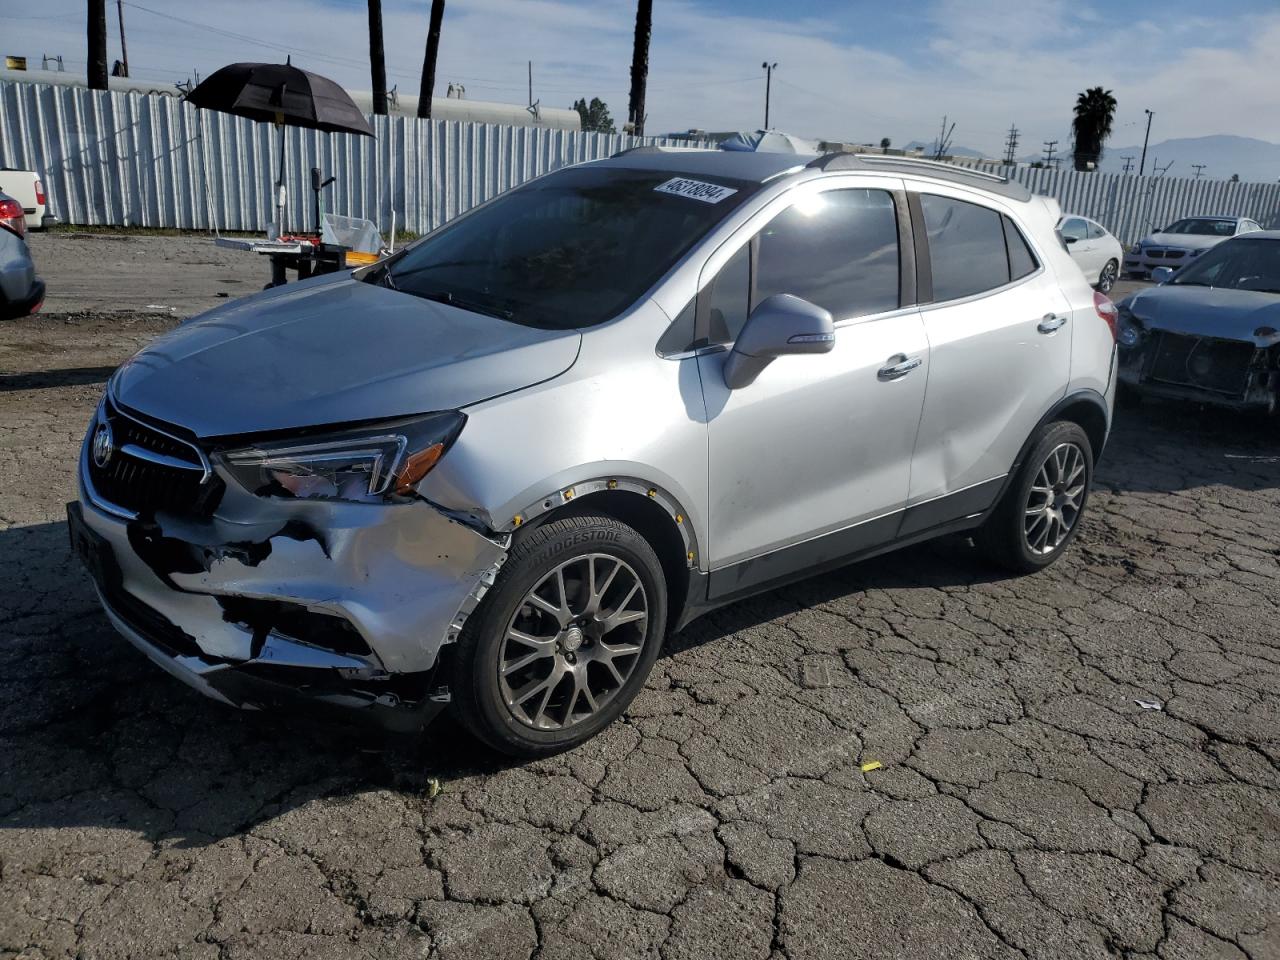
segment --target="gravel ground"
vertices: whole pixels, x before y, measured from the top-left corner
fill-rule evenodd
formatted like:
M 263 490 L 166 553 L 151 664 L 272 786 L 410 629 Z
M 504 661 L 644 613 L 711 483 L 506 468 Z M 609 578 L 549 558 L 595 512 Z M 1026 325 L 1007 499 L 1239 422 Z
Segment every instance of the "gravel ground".
M 68 548 L 61 505 L 72 496 L 75 448 L 108 370 L 172 321 L 152 314 L 48 316 L 0 326 L 0 921 L 0 957 L 630 957 L 1161 958 L 1280 958 L 1280 600 L 1280 430 L 1276 424 L 1159 405 L 1121 412 L 1080 539 L 1060 564 L 1036 576 L 1007 580 L 980 562 L 966 542 L 947 541 L 861 564 L 720 611 L 674 637 L 628 717 L 581 750 L 518 766 L 497 760 L 446 720 L 415 744 L 231 711 L 205 700 L 151 666 L 110 630 Z

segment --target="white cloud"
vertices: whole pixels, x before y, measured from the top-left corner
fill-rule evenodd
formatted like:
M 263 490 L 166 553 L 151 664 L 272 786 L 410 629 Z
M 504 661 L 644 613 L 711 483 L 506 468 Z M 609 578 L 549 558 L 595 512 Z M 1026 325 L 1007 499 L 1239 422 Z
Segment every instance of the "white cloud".
M 777 61 L 771 111 L 775 125 L 803 135 L 866 141 L 932 137 L 944 112 L 957 122 L 956 142 L 998 153 L 1010 122 L 1023 130 L 1021 153 L 1052 137 L 1068 148 L 1071 105 L 1080 89 L 1098 84 L 1113 90 L 1120 103 L 1114 144 L 1140 142 L 1144 106 L 1156 111 L 1155 138 L 1233 133 L 1280 141 L 1280 119 L 1263 68 L 1280 42 L 1280 12 L 1241 18 L 1178 17 L 1158 22 L 1111 23 L 1103 0 L 939 0 L 920 9 L 915 35 L 889 53 L 859 33 L 847 2 L 833 2 L 831 19 L 790 19 L 781 3 L 777 19 L 726 13 L 697 0 L 665 0 L 656 5 L 648 99 L 649 131 L 754 128 L 763 121 L 763 60 Z M 452 79 L 464 83 L 473 99 L 524 100 L 527 60 L 534 60 L 534 93 L 544 104 L 567 106 L 578 96 L 601 96 L 619 122 L 626 114 L 634 7 L 632 0 L 466 0 L 447 7 L 438 72 L 438 90 Z M 356 89 L 368 88 L 365 5 L 338 7 L 309 0 L 139 0 L 143 6 L 296 51 L 294 60 Z M 272 50 L 176 23 L 132 5 L 125 6 L 134 75 L 171 80 L 236 59 L 275 59 Z M 62 52 L 72 69 L 84 70 L 83 5 L 75 0 L 47 0 L 38 19 L 1 19 L 4 53 Z M 384 0 L 389 82 L 416 94 L 426 30 L 427 2 Z M 846 26 L 861 42 L 841 40 Z

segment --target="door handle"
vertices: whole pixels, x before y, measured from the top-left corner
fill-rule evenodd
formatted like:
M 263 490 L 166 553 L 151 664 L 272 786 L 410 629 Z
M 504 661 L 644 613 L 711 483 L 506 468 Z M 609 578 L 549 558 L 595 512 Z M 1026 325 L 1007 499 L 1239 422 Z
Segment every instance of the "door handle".
M 1067 323 L 1067 318 L 1050 313 L 1043 316 L 1038 323 L 1037 328 L 1038 332 L 1045 334 L 1049 334 L 1054 332 Z
M 899 354 L 889 358 L 889 364 L 879 369 L 878 378 L 883 381 L 897 380 L 922 365 L 924 361 L 919 357 L 908 357 L 904 354 Z

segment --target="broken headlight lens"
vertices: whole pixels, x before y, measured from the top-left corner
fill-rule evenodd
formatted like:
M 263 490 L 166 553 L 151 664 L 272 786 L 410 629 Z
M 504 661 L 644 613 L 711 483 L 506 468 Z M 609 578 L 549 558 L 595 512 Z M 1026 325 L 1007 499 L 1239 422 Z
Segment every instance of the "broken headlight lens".
M 243 487 L 256 495 L 303 499 L 336 499 L 369 503 L 410 494 L 445 453 L 465 423 L 465 414 L 449 412 L 298 438 L 265 442 L 253 446 L 219 452 L 215 458 Z

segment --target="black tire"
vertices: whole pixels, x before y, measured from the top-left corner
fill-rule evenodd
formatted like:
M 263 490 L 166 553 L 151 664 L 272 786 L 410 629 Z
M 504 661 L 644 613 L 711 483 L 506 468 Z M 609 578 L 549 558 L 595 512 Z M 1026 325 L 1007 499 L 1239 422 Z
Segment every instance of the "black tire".
M 556 753 L 582 744 L 622 714 L 643 685 L 660 650 L 667 620 L 667 590 L 661 564 L 650 543 L 634 529 L 608 516 L 581 515 L 555 520 L 528 532 L 516 541 L 492 588 L 463 628 L 452 662 L 453 704 L 460 720 L 486 744 L 507 755 L 530 758 Z M 543 579 L 568 562 L 586 563 L 589 555 L 623 561 L 642 586 L 647 615 L 642 627 L 635 627 L 634 640 L 644 637 L 639 652 L 632 656 L 624 682 L 608 694 L 608 700 L 582 719 L 554 729 L 537 729 L 505 699 L 499 670 L 502 660 L 508 627 L 530 610 L 529 595 Z M 599 640 L 582 641 L 582 653 Z M 564 716 L 573 711 L 574 701 L 570 701 Z M 566 656 L 557 645 L 557 658 Z
M 1035 572 L 1048 566 L 1058 559 L 1071 543 L 1079 529 L 1086 508 L 1093 475 L 1093 455 L 1088 436 L 1077 423 L 1057 420 L 1043 428 L 997 507 L 975 536 L 975 542 L 993 562 L 1015 573 L 1022 574 Z M 1039 552 L 1027 540 L 1036 538 L 1041 531 L 1037 525 L 1030 534 L 1026 526 L 1032 520 L 1027 510 L 1043 501 L 1048 505 L 1055 499 L 1038 493 L 1033 501 L 1033 490 L 1050 454 L 1069 444 L 1079 451 L 1083 467 L 1083 488 L 1078 497 L 1078 504 L 1062 539 L 1049 549 L 1048 541 Z M 1056 532 L 1047 518 L 1044 523 Z M 1065 509 L 1059 509 L 1059 516 L 1065 515 Z
M 1119 276 L 1119 265 L 1117 261 L 1113 259 L 1107 262 L 1100 273 L 1096 289 L 1100 292 L 1107 294 L 1110 292 Z

